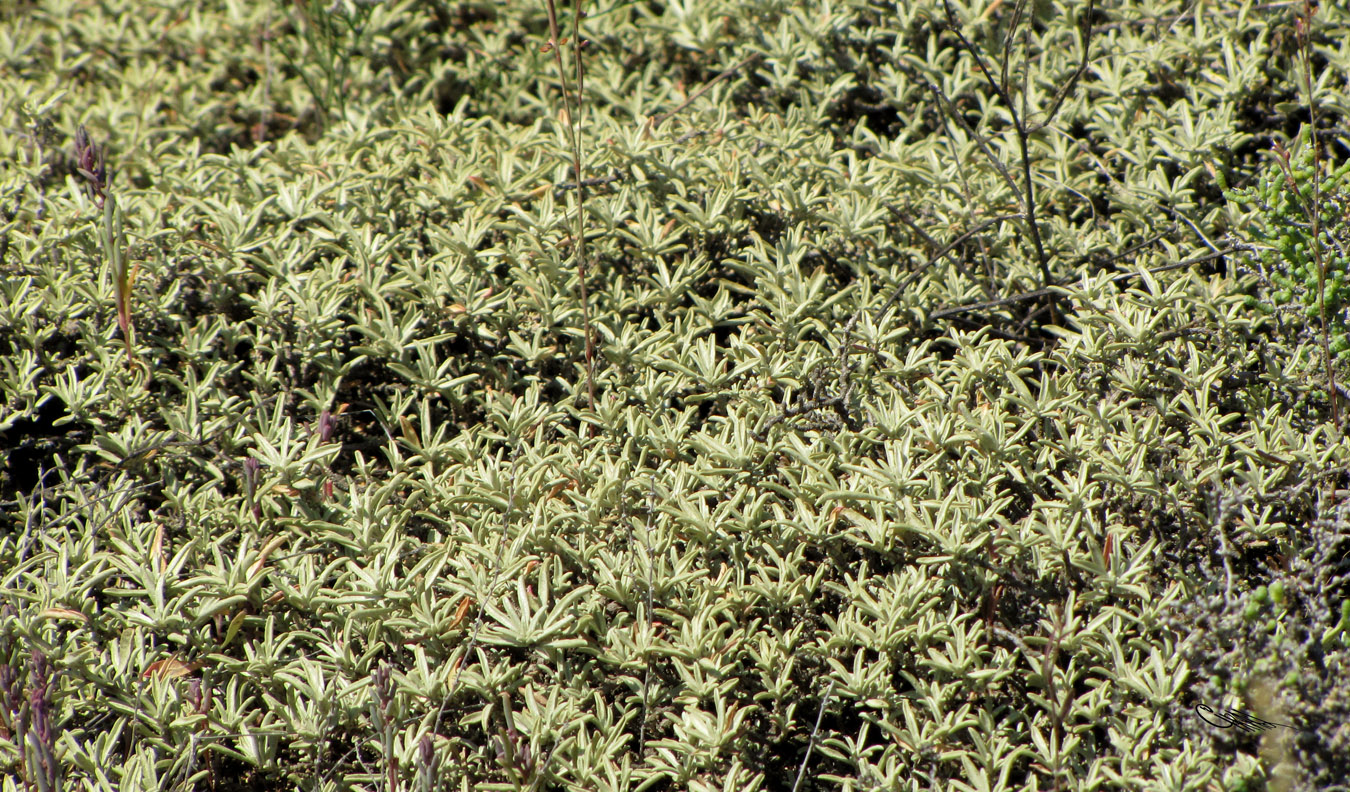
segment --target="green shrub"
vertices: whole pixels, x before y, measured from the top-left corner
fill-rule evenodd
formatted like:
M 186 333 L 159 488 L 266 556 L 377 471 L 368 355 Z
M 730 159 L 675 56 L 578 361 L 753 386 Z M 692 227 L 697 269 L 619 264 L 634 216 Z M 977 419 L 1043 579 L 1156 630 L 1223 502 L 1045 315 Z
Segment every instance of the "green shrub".
M 1350 161 L 1333 169 L 1317 160 L 1310 127 L 1305 126 L 1298 139 L 1297 152 L 1292 157 L 1281 148 L 1276 150 L 1279 159 L 1264 171 L 1255 187 L 1224 191 L 1227 199 L 1255 211 L 1250 227 L 1251 239 L 1259 247 L 1259 260 L 1271 288 L 1268 303 L 1253 297 L 1249 304 L 1270 312 L 1291 302 L 1303 306 L 1306 317 L 1318 321 L 1323 313 L 1318 302 L 1319 276 L 1315 245 L 1320 245 L 1325 266 L 1325 306 L 1332 336 L 1331 349 L 1340 358 L 1350 357 L 1350 337 L 1347 333 L 1346 308 L 1350 300 L 1345 284 L 1350 266 L 1350 196 Z M 1318 234 L 1314 240 L 1312 216 L 1315 186 L 1314 177 L 1320 168 L 1321 185 L 1317 192 Z

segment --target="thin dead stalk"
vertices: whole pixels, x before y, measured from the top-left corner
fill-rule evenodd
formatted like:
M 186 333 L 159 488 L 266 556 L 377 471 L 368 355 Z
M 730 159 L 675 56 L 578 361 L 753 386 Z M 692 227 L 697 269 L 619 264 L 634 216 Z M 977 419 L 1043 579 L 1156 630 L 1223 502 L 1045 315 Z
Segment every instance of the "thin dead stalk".
M 576 84 L 575 94 L 569 91 L 568 80 L 561 52 L 561 46 L 566 40 L 560 40 L 555 0 L 546 0 L 549 20 L 550 39 L 543 51 L 553 50 L 559 74 L 563 95 L 564 113 L 571 143 L 575 182 L 584 186 L 583 153 L 577 118 L 581 110 L 581 98 L 584 92 L 584 68 L 582 54 L 583 42 L 580 37 L 580 21 L 584 14 L 581 0 L 573 0 L 573 29 L 571 38 Z M 585 355 L 587 374 L 587 388 L 590 408 L 596 406 L 594 339 L 591 324 L 588 298 L 584 210 L 585 187 L 576 190 L 576 257 L 585 346 Z
M 1320 215 L 1321 204 L 1322 158 L 1317 138 L 1317 107 L 1312 78 L 1312 60 L 1311 25 L 1318 6 L 1313 0 L 1304 0 L 1303 12 L 1296 17 L 1296 33 L 1299 46 L 1302 85 L 1309 108 L 1311 132 L 1310 143 L 1313 147 L 1312 191 L 1311 206 L 1305 205 L 1311 224 L 1311 245 L 1318 276 L 1318 303 L 1322 328 L 1321 341 L 1328 383 L 1328 391 L 1333 421 L 1338 428 L 1341 424 L 1338 395 L 1332 356 L 1329 341 L 1330 330 L 1326 307 L 1326 263 L 1322 251 Z

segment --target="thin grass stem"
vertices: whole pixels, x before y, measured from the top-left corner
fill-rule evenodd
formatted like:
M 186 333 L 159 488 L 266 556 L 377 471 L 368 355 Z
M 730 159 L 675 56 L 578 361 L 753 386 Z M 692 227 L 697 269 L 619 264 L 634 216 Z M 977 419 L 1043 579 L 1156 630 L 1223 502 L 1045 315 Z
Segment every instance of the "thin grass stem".
M 585 222 L 584 158 L 577 120 L 581 110 L 581 97 L 584 90 L 584 64 L 581 51 L 583 43 L 580 38 L 580 21 L 583 15 L 582 0 L 575 0 L 573 8 L 573 34 L 571 38 L 576 84 L 575 94 L 569 91 L 567 75 L 562 56 L 555 0 L 547 0 L 550 40 L 546 47 L 552 50 L 559 73 L 563 97 L 563 108 L 572 150 L 574 178 L 579 187 L 576 192 L 575 233 L 577 268 L 584 337 L 589 405 L 593 410 L 596 404 L 594 338 L 591 324 L 587 284 L 588 273 L 586 263 Z

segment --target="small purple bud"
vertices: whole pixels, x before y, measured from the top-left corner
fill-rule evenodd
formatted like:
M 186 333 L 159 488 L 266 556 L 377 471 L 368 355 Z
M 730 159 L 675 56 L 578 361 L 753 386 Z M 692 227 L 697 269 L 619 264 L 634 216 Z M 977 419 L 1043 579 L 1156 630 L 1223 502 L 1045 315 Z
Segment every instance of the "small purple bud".
M 434 738 L 429 734 L 422 736 L 419 742 L 419 761 L 423 768 L 429 772 L 434 773 L 435 767 L 435 761 Z
M 50 711 L 45 688 L 34 687 L 30 692 L 30 703 L 32 710 L 33 725 L 39 741 L 44 745 L 52 745 L 52 731 L 50 719 Z
M 517 740 L 520 766 L 525 775 L 529 776 L 533 774 L 534 766 L 533 759 L 530 748 L 529 741 L 521 740 L 519 734 L 513 732 L 512 737 Z
M 257 487 L 259 475 L 262 465 L 257 459 L 250 457 L 244 460 L 243 465 L 247 499 L 252 508 L 255 519 L 261 519 L 261 507 L 256 501 Z
M 85 128 L 82 124 L 77 130 L 75 144 L 75 155 L 77 171 L 87 182 L 90 195 L 100 209 L 105 205 L 105 192 L 109 185 L 109 181 L 103 150 L 91 141 Z
M 322 411 L 318 420 L 318 429 L 321 441 L 324 443 L 330 442 L 337 426 L 337 419 L 328 409 Z
M 35 689 L 47 690 L 50 686 L 51 681 L 50 678 L 51 671 L 50 664 L 44 654 L 39 649 L 33 649 L 31 654 L 32 664 L 32 684 Z
M 201 680 L 197 678 L 193 678 L 189 684 L 188 701 L 194 712 L 200 713 L 201 709 L 202 697 L 203 699 Z
M 77 167 L 91 177 L 95 166 L 95 147 L 90 140 L 86 129 L 82 124 L 77 130 L 75 144 L 75 152 Z
M 247 493 L 250 500 L 255 496 L 258 476 L 261 469 L 261 463 L 255 458 L 249 456 L 243 463 Z
M 386 663 L 382 663 L 373 675 L 376 696 L 381 712 L 387 714 L 392 700 L 390 685 L 392 673 L 391 667 Z

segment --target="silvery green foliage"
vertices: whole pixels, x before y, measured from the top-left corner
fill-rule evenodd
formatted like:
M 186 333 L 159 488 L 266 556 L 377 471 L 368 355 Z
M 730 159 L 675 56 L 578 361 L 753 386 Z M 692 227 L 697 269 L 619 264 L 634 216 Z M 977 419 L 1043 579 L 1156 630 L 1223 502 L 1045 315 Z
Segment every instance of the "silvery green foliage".
M 544 7 L 521 3 L 338 3 L 342 35 L 311 41 L 291 3 L 89 4 L 48 0 L 0 9 L 0 77 L 19 88 L 0 105 L 0 448 L 0 587 L 9 610 L 0 626 L 0 767 L 5 791 L 38 779 L 14 740 L 41 651 L 47 724 L 63 789 L 195 789 L 234 783 L 269 789 L 789 790 L 809 749 L 802 789 L 1251 789 L 1271 770 L 1257 740 L 1219 740 L 1188 716 L 1194 695 L 1234 693 L 1226 680 L 1200 690 L 1228 652 L 1264 651 L 1247 597 L 1289 558 L 1296 581 L 1335 561 L 1347 462 L 1311 337 L 1246 306 L 1248 286 L 1216 253 L 1253 221 L 1220 190 L 1253 185 L 1272 141 L 1296 131 L 1287 11 L 1235 3 L 1059 3 L 935 3 L 699 1 L 588 6 L 583 174 L 598 401 L 588 406 L 572 212 L 576 189 Z M 81 124 L 107 159 L 132 281 L 133 362 L 123 347 L 103 219 L 72 151 Z M 1286 634 L 1312 664 L 1344 653 L 1341 576 L 1288 585 Z M 1327 117 L 1345 121 L 1346 15 L 1326 3 L 1314 29 Z M 1305 790 L 1343 770 L 1344 735 L 1331 732 L 1293 747 Z M 1344 711 L 1345 676 L 1283 689 L 1292 712 Z

